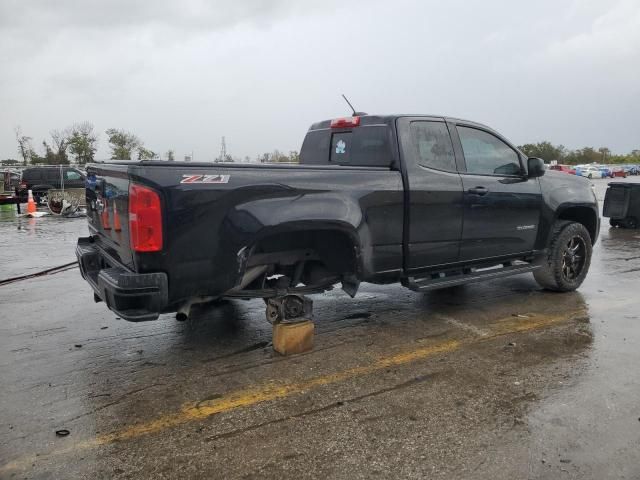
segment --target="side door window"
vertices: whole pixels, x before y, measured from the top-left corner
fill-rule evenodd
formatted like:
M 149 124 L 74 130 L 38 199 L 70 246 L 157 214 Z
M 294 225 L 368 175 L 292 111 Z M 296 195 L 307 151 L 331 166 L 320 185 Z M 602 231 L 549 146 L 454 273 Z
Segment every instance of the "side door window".
M 420 166 L 440 170 L 456 172 L 456 165 L 452 142 L 446 124 L 442 122 L 426 121 L 416 121 L 411 123 L 411 140 L 415 149 L 417 162 Z
M 81 180 L 82 176 L 78 172 L 71 170 L 67 170 L 65 173 L 65 180 L 68 181 L 76 181 Z
M 457 129 L 461 142 L 466 164 L 467 173 L 486 175 L 509 176 L 515 176 L 523 174 L 518 154 L 508 145 L 497 137 L 485 131 L 474 128 L 458 126 Z

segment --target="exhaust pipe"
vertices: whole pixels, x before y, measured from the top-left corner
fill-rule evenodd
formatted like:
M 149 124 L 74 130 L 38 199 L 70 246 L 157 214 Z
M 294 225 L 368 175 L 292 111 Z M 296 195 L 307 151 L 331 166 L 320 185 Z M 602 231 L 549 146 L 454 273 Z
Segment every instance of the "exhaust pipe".
M 176 320 L 181 322 L 190 319 L 191 307 L 196 304 L 208 302 L 216 299 L 218 297 L 212 297 L 194 297 L 190 299 L 181 306 L 176 313 Z M 267 271 L 268 266 L 264 265 L 265 266 L 257 266 L 250 269 L 245 273 L 239 285 L 230 291 L 233 292 L 241 290 L 262 274 Z
M 191 303 L 187 302 L 177 311 L 176 316 L 176 320 L 182 322 L 188 320 L 190 313 L 191 307 Z
M 184 303 L 178 310 L 176 314 L 176 320 L 181 322 L 189 319 L 191 312 L 191 307 L 196 304 L 209 302 L 210 301 L 215 300 L 216 297 L 193 297 L 193 298 Z

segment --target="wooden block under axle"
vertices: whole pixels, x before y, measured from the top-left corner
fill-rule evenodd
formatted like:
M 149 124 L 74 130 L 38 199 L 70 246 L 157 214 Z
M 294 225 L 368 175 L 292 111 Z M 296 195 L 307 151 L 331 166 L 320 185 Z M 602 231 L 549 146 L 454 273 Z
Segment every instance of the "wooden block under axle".
M 276 323 L 273 327 L 273 346 L 274 350 L 283 355 L 289 355 L 301 353 L 309 351 L 313 349 L 314 327 L 314 322 L 307 320 L 302 322 L 287 324 L 289 323 Z

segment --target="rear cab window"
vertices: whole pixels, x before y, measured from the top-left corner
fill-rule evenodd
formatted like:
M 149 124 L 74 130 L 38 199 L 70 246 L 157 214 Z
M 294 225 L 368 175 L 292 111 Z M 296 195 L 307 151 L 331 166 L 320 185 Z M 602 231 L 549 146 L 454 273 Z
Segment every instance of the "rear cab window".
M 393 157 L 390 145 L 390 126 L 377 124 L 379 125 L 363 125 L 347 129 L 339 129 L 323 128 L 309 131 L 306 136 L 301 149 L 300 160 L 301 164 L 383 167 L 392 167 Z
M 337 132 L 332 134 L 330 157 L 330 163 L 345 165 L 351 164 L 351 150 L 352 152 L 351 142 L 352 132 Z

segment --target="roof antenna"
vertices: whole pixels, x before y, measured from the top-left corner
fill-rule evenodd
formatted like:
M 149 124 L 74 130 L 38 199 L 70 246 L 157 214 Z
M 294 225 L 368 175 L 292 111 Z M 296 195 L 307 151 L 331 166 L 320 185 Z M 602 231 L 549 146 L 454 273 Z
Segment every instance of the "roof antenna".
M 342 94 L 343 99 L 344 99 L 351 109 L 353 113 L 353 116 L 364 115 L 368 115 L 364 112 L 357 112 L 344 94 Z

